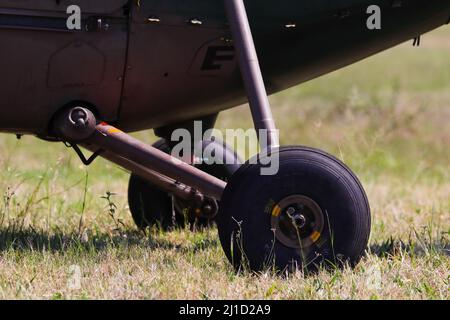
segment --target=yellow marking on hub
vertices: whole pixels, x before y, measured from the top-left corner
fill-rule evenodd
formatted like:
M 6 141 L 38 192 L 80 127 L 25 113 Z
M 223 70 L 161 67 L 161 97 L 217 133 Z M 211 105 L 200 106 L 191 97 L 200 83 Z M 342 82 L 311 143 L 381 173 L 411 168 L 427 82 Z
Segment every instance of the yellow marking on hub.
M 321 234 L 317 231 L 316 231 L 310 236 L 312 237 L 310 237 L 313 242 L 315 242 L 320 238 Z
M 281 212 L 281 208 L 280 207 L 276 205 L 273 210 L 272 212 L 272 216 L 277 217 L 279 216 Z

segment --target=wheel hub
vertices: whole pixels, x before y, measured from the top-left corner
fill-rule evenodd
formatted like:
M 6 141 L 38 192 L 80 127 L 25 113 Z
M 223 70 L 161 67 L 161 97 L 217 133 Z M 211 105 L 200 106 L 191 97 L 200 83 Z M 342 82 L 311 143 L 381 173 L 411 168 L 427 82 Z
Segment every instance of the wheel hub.
M 315 201 L 308 197 L 300 195 L 294 195 L 283 199 L 272 209 L 271 225 L 273 230 L 278 241 L 289 247 L 299 249 L 309 247 L 318 241 L 324 229 L 324 216 L 322 210 Z

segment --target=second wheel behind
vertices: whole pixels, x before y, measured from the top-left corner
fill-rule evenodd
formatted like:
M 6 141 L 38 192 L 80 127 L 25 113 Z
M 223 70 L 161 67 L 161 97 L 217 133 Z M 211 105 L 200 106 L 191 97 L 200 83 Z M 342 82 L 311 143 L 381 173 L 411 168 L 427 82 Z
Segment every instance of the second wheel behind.
M 134 221 L 140 229 L 155 226 L 161 227 L 164 231 L 176 227 L 184 227 L 188 224 L 193 228 L 201 228 L 210 226 L 214 221 L 204 216 L 203 212 L 186 201 L 178 198 L 161 190 L 149 182 L 133 174 L 132 174 L 129 181 L 128 198 L 130 210 Z M 226 182 L 239 168 L 241 162 L 237 154 L 221 142 L 211 140 L 202 142 L 202 149 L 208 153 L 213 155 L 215 159 L 221 159 L 220 163 L 212 163 L 211 159 L 202 159 L 201 164 L 195 166 L 199 169 Z M 172 152 L 165 140 L 161 139 L 152 146 L 168 154 Z

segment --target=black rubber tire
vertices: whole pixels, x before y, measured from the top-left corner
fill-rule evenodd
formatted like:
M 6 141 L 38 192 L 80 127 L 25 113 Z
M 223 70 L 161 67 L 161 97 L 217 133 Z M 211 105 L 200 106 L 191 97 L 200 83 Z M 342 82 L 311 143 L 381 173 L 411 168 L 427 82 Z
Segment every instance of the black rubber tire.
M 133 174 L 132 174 L 129 181 L 128 196 L 129 208 L 135 223 L 139 229 L 146 229 L 147 227 L 158 226 L 164 230 L 168 230 L 175 227 L 184 227 L 188 222 L 191 226 L 202 227 L 208 227 L 214 222 L 204 218 L 194 218 L 188 213 L 184 212 L 187 207 L 186 203 L 161 190 L 149 182 Z M 217 157 L 223 157 L 224 160 L 230 160 L 224 164 L 216 164 L 208 165 L 204 163 L 198 166 L 199 169 L 225 181 L 227 181 L 239 168 L 241 163 L 236 153 L 226 146 L 219 142 L 213 141 L 206 141 L 202 142 L 203 149 L 214 143 L 214 150 L 218 150 Z M 158 149 L 169 154 L 170 148 L 164 139 L 159 139 L 153 146 Z
M 341 265 L 345 262 L 357 263 L 366 250 L 370 233 L 371 221 L 369 204 L 362 185 L 349 168 L 336 158 L 324 152 L 310 148 L 300 147 L 285 147 L 272 151 L 279 153 L 279 173 L 273 176 L 264 176 L 260 174 L 261 165 L 245 163 L 229 182 L 222 198 L 222 203 L 217 221 L 220 240 L 226 256 L 236 269 L 246 267 L 253 271 L 260 271 L 272 268 L 281 271 L 296 269 L 316 270 L 319 265 L 327 264 Z M 300 250 L 285 246 L 275 237 L 271 222 L 271 213 L 276 204 L 284 198 L 292 195 L 302 195 L 314 200 L 326 214 L 325 225 L 319 239 L 311 247 Z

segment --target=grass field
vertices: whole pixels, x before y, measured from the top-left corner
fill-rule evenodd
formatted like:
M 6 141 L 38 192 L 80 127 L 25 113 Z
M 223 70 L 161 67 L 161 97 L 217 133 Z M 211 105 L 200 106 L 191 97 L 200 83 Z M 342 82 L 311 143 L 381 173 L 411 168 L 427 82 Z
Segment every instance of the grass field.
M 351 166 L 361 179 L 367 191 L 373 211 L 373 228 L 367 255 L 355 269 L 326 271 L 307 277 L 299 273 L 283 278 L 267 273 L 256 276 L 248 273 L 235 274 L 223 254 L 215 229 L 196 233 L 180 230 L 165 234 L 154 231 L 147 237 L 136 230 L 131 220 L 127 206 L 127 173 L 106 161 L 100 160 L 88 168 L 83 167 L 75 154 L 60 144 L 49 144 L 28 136 L 19 141 L 8 135 L 0 135 L 0 192 L 4 195 L 0 207 L 0 299 L 95 299 L 99 298 L 200 299 L 450 299 L 450 32 L 448 28 L 424 36 L 421 49 L 413 49 L 409 43 L 358 64 L 272 97 L 276 120 L 281 129 L 282 143 L 314 146 L 335 154 Z M 220 115 L 219 127 L 224 128 L 250 128 L 252 124 L 247 107 L 243 107 Z M 137 134 L 140 138 L 150 143 L 155 140 L 151 132 Z M 110 191 L 115 208 L 103 198 Z

